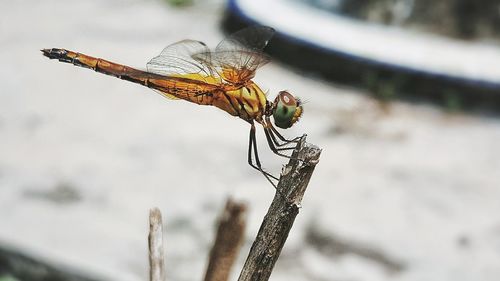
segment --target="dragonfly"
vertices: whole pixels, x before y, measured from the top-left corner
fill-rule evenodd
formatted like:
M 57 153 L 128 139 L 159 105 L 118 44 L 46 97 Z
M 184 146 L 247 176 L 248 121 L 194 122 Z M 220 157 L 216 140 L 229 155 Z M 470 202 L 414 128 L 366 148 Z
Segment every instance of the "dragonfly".
M 210 50 L 205 43 L 195 40 L 183 40 L 167 46 L 162 52 L 147 63 L 145 71 L 65 49 L 53 48 L 41 50 L 44 56 L 77 66 L 86 68 L 151 88 L 168 99 L 183 100 L 196 104 L 214 106 L 249 123 L 250 128 L 247 161 L 249 165 L 262 173 L 271 184 L 276 188 L 277 177 L 263 169 L 258 153 L 256 137 L 256 123 L 262 126 L 268 144 L 272 152 L 282 157 L 293 158 L 285 152 L 294 149 L 293 144 L 299 143 L 300 137 L 286 139 L 276 128 L 286 129 L 291 127 L 302 117 L 303 107 L 302 101 L 285 90 L 279 92 L 273 101 L 269 100 L 265 92 L 253 81 L 257 69 L 269 62 L 270 58 L 263 50 L 275 32 L 271 27 L 261 26 L 252 26 L 233 33 L 219 43 L 214 50 Z

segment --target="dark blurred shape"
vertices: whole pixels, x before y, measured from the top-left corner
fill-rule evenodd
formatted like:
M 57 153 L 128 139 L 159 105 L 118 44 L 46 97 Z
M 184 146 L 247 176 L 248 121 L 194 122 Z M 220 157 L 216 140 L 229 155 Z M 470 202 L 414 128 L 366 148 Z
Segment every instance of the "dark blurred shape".
M 181 7 L 185 6 L 189 6 L 193 4 L 195 2 L 192 0 L 165 0 L 166 2 L 172 6 Z
M 70 270 L 58 268 L 52 265 L 50 265 L 20 252 L 0 246 L 0 280 L 41 281 L 97 281 L 97 279 L 86 277 L 78 273 L 72 272 Z
M 77 202 L 81 200 L 81 196 L 76 187 L 68 183 L 63 182 L 56 185 L 50 190 L 33 190 L 29 189 L 25 191 L 23 195 L 28 198 L 39 199 L 48 201 L 59 204 L 68 204 Z
M 464 235 L 463 235 L 457 238 L 457 245 L 462 248 L 469 248 L 471 245 L 471 240 L 468 236 Z
M 305 0 L 296 0 L 318 8 L 335 13 L 340 14 L 359 19 L 390 25 L 400 25 L 442 34 L 455 37 L 468 39 L 477 38 L 485 38 L 496 37 L 500 40 L 500 2 L 496 0 L 442 0 L 438 1 L 430 0 L 341 0 L 337 1 Z
M 394 274 L 403 272 L 406 266 L 403 262 L 389 256 L 379 249 L 365 244 L 340 237 L 332 233 L 326 233 L 322 231 L 316 226 L 312 225 L 306 231 L 305 239 L 307 243 L 323 254 L 337 258 L 346 255 L 353 255 L 376 263 L 390 273 Z
M 301 72 L 307 72 L 314 76 L 318 76 L 324 79 L 351 85 L 368 90 L 375 97 L 383 101 L 395 99 L 403 99 L 415 102 L 431 102 L 436 103 L 451 111 L 469 110 L 496 114 L 500 113 L 500 83 L 495 81 L 457 76 L 451 74 L 432 72 L 400 64 L 395 64 L 352 54 L 349 50 L 329 49 L 319 46 L 305 38 L 297 38 L 282 32 L 279 28 L 275 27 L 277 32 L 268 45 L 265 51 L 279 61 L 292 66 Z M 472 22 L 485 22 L 481 15 L 486 9 L 491 16 L 489 21 L 497 23 L 491 30 L 498 34 L 499 11 L 498 6 L 493 7 L 496 1 L 486 1 L 446 0 L 447 3 L 453 2 L 452 8 L 448 7 L 450 12 L 467 14 L 460 25 L 460 34 L 473 33 L 475 29 L 470 27 Z M 238 4 L 237 0 L 230 0 L 221 26 L 229 34 L 250 25 L 265 24 L 248 15 Z M 385 4 L 408 1 L 410 0 L 391 0 L 369 1 L 356 0 L 344 1 L 311 1 L 319 3 L 330 3 L 328 7 L 338 13 L 343 12 L 353 14 L 360 17 L 365 14 L 369 13 L 371 7 L 376 3 Z M 414 0 L 414 9 L 416 14 L 421 14 L 423 23 L 436 17 L 438 24 L 447 24 L 442 18 L 431 14 L 438 13 L 441 1 L 434 2 L 429 0 Z M 393 15 L 381 16 L 381 21 L 392 21 Z M 408 12 L 407 19 L 412 19 L 413 15 Z M 304 2 L 301 0 L 289 0 L 293 2 Z M 279 15 L 286 18 L 287 15 Z

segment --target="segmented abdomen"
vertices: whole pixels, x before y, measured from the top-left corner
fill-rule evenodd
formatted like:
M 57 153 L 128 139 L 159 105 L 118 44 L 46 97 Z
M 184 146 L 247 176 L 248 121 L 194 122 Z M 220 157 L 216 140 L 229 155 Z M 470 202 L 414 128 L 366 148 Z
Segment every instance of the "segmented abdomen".
M 92 57 L 87 55 L 63 49 L 52 48 L 42 50 L 43 54 L 51 59 L 56 59 L 62 62 L 70 63 L 76 66 L 93 69 L 97 72 L 113 76 L 125 80 L 140 84 L 158 91 L 163 95 L 169 98 L 175 98 L 182 99 L 199 104 L 208 105 L 212 105 L 213 97 L 213 93 L 218 91 L 219 87 L 205 82 L 187 78 L 171 76 L 164 76 L 136 69 L 120 64 L 115 63 L 99 58 Z

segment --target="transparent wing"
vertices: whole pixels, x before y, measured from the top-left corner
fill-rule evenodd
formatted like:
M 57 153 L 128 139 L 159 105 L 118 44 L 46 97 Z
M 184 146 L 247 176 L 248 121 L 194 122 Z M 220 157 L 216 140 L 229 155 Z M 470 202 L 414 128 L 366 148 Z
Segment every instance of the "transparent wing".
M 218 52 L 245 51 L 249 51 L 255 53 L 261 53 L 264 48 L 265 48 L 275 32 L 274 28 L 263 26 L 253 26 L 243 29 L 232 34 L 219 43 L 215 50 L 216 54 Z
M 204 64 L 213 66 L 213 70 L 216 70 L 221 78 L 230 83 L 239 84 L 248 80 L 254 77 L 256 69 L 262 66 L 270 61 L 270 57 L 262 52 L 275 32 L 273 28 L 262 26 L 252 26 L 239 31 L 231 35 L 219 43 L 215 50 L 211 53 L 202 52 L 192 55 L 193 59 Z
M 216 80 L 214 75 L 218 75 L 217 73 L 211 64 L 211 53 L 207 46 L 202 41 L 188 40 L 183 40 L 168 46 L 157 56 L 150 60 L 147 64 L 147 68 L 148 72 L 166 76 L 183 76 L 187 74 L 191 74 L 193 78 L 207 82 Z

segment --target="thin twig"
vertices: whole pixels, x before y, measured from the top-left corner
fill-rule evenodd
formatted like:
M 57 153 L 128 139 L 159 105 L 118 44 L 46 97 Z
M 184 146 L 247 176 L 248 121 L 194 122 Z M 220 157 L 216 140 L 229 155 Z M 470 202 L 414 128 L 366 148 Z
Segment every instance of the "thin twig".
M 152 208 L 150 212 L 149 218 L 150 228 L 148 239 L 149 247 L 149 254 L 150 276 L 150 281 L 165 281 L 164 258 L 163 242 L 162 219 L 161 211 L 157 208 Z
M 303 136 L 293 153 L 292 158 L 284 168 L 277 188 L 277 192 L 265 217 L 242 270 L 238 280 L 241 281 L 267 281 L 280 254 L 289 232 L 298 213 L 302 199 L 315 167 L 318 162 L 321 151 L 318 147 L 305 142 L 305 136 Z
M 246 226 L 246 212 L 247 208 L 245 204 L 236 202 L 229 198 L 221 215 L 218 222 L 218 227 L 215 241 L 210 253 L 210 257 L 205 276 L 204 281 L 227 281 L 232 267 L 238 255 L 244 237 L 244 233 Z

